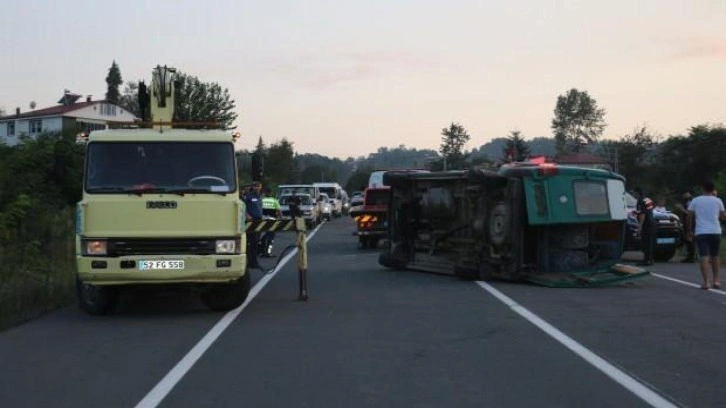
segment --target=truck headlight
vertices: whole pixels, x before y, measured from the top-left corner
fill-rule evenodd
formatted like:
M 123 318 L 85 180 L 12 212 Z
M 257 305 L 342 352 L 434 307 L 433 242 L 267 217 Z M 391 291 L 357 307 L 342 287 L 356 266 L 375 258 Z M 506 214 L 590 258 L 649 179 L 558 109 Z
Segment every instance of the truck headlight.
M 99 256 L 103 256 L 107 255 L 107 240 L 83 240 L 83 255 Z
M 220 254 L 228 254 L 235 253 L 237 245 L 236 244 L 236 240 L 217 240 L 215 245 L 216 249 L 216 253 Z

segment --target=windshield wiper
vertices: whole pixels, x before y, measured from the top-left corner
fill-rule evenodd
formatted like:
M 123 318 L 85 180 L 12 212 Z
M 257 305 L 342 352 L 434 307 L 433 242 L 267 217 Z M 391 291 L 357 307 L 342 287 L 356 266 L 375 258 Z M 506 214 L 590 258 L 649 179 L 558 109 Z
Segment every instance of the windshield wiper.
M 95 193 L 116 192 L 123 192 L 127 191 L 127 188 L 119 186 L 96 186 L 98 187 L 93 187 L 86 190 L 90 193 Z
M 208 188 L 192 187 L 188 187 L 186 188 L 181 188 L 169 189 L 165 190 L 166 193 L 182 195 L 187 194 L 208 193 L 215 194 L 225 196 L 229 193 L 225 191 L 214 191 Z
M 140 196 L 144 194 L 163 193 L 167 193 L 168 189 L 163 187 L 149 186 L 145 186 L 144 185 L 137 187 L 128 189 L 127 191 L 136 195 Z

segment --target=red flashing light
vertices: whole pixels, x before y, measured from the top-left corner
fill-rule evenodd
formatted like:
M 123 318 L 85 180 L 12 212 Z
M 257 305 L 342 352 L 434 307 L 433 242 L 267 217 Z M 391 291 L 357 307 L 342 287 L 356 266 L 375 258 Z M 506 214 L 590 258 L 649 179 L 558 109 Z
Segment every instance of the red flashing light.
M 541 163 L 538 170 L 539 174 L 545 176 L 556 175 L 559 171 L 555 163 Z

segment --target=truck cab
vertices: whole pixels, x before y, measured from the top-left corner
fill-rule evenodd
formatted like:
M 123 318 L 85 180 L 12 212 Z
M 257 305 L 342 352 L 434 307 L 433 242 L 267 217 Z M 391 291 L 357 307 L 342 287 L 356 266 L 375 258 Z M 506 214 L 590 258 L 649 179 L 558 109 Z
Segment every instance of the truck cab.
M 233 134 L 220 130 L 186 130 L 160 124 L 150 129 L 119 129 L 96 131 L 83 138 L 86 150 L 82 200 L 77 204 L 76 223 L 77 290 L 80 306 L 91 314 L 104 314 L 114 309 L 120 289 L 134 285 L 182 284 L 195 286 L 205 304 L 213 310 L 229 310 L 242 304 L 248 295 L 250 283 L 245 250 L 245 207 L 239 196 Z M 173 83 L 167 82 L 171 76 L 167 68 L 157 67 L 152 84 L 152 116 L 154 121 L 171 123 L 171 117 L 155 108 L 166 95 L 166 106 L 173 105 Z

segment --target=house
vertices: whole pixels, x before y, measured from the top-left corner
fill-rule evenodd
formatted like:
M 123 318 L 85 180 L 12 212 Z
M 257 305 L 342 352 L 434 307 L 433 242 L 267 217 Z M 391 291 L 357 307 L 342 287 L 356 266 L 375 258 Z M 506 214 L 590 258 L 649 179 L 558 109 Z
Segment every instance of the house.
M 84 101 L 79 102 L 81 95 L 65 92 L 56 106 L 21 113 L 20 108 L 17 108 L 15 114 L 0 117 L 0 141 L 8 145 L 14 145 L 18 143 L 22 135 L 34 136 L 44 132 L 59 132 L 63 131 L 82 132 L 88 132 L 101 129 L 106 129 L 110 123 L 132 123 L 138 119 L 133 114 L 118 106 L 103 100 L 93 101 L 89 95 Z
M 612 171 L 612 166 L 608 160 L 599 156 L 590 153 L 582 152 L 577 152 L 558 157 L 555 159 L 556 163 L 566 165 L 572 165 L 574 166 L 601 169 Z

